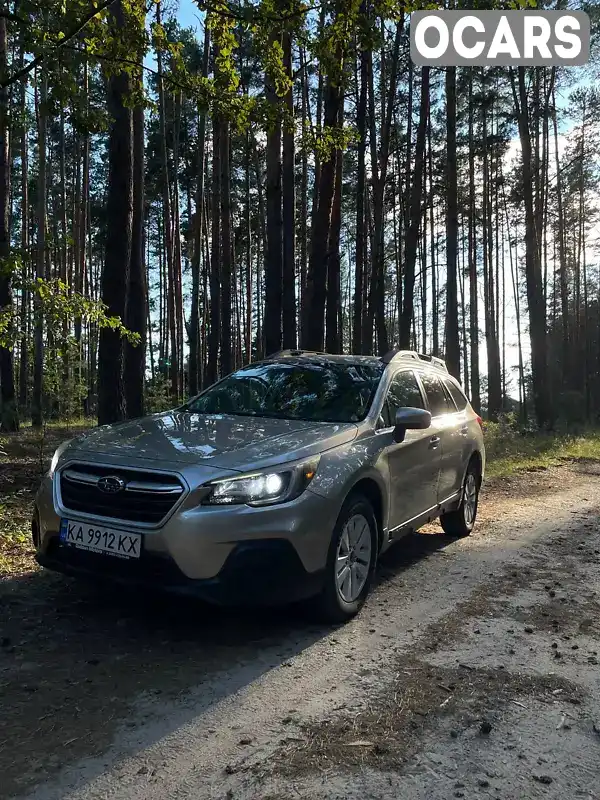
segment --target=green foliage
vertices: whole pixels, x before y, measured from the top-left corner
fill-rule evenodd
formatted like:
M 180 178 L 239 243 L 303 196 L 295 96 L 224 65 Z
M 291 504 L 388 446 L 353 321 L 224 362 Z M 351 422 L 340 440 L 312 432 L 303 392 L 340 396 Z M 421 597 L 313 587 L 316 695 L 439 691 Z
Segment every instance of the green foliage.
M 488 421 L 484 422 L 484 439 L 488 464 L 487 473 L 490 477 L 505 476 L 522 470 L 542 469 L 576 459 L 589 459 L 600 460 L 600 432 L 597 428 L 583 427 L 561 432 L 543 433 L 520 426 L 514 414 L 504 415 L 497 423 Z
M 327 160 L 333 150 L 344 150 L 350 145 L 357 141 L 358 135 L 356 128 L 348 126 L 338 127 L 323 126 L 320 131 L 312 130 L 309 125 L 306 125 L 303 132 L 302 146 L 310 152 L 315 152 L 322 161 Z
M 161 412 L 173 405 L 170 380 L 165 375 L 159 374 L 152 380 L 147 380 L 145 388 L 145 405 L 147 413 Z
M 32 294 L 38 298 L 45 323 L 52 330 L 56 341 L 57 334 L 64 329 L 69 330 L 75 319 L 87 320 L 101 328 L 109 328 L 118 332 L 136 346 L 140 340 L 139 334 L 130 331 L 124 326 L 120 317 L 106 315 L 106 304 L 88 298 L 84 295 L 74 291 L 60 279 L 47 280 L 39 278 L 28 282 L 13 280 L 15 287 Z M 0 310 L 0 346 L 10 347 L 17 333 L 18 321 L 16 311 L 12 306 Z

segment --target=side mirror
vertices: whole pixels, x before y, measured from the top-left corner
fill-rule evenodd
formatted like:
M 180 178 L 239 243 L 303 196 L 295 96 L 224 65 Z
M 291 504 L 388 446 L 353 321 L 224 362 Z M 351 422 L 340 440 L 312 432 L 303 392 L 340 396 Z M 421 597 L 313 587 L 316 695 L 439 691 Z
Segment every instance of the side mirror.
M 429 428 L 431 424 L 431 414 L 428 410 L 411 407 L 404 407 L 398 409 L 396 413 L 394 431 L 393 436 L 395 441 L 399 443 L 403 441 L 407 430 L 412 429 L 420 430 Z

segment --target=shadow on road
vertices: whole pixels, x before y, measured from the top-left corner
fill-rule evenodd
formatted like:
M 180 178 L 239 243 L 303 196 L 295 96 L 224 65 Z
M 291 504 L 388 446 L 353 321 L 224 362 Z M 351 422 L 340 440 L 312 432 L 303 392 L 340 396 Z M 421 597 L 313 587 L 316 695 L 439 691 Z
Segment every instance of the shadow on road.
M 92 586 L 40 571 L 0 583 L 0 766 L 3 797 L 14 796 L 82 757 L 98 755 L 107 749 L 118 727 L 132 725 L 133 702 L 143 694 L 154 704 L 176 699 L 195 689 L 194 716 L 302 651 L 330 632 L 328 628 L 314 625 L 303 608 L 224 610 L 193 601 L 108 586 Z M 383 557 L 376 582 L 380 584 L 449 543 L 448 538 L 438 534 L 419 534 L 408 537 Z

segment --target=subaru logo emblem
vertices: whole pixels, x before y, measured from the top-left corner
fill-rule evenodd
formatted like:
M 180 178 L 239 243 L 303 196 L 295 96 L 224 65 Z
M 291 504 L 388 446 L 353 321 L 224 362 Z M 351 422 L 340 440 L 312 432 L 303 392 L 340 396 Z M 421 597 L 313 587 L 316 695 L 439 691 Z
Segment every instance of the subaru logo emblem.
M 109 494 L 115 494 L 125 489 L 126 483 L 121 477 L 115 476 L 107 476 L 99 479 L 96 486 L 103 492 Z

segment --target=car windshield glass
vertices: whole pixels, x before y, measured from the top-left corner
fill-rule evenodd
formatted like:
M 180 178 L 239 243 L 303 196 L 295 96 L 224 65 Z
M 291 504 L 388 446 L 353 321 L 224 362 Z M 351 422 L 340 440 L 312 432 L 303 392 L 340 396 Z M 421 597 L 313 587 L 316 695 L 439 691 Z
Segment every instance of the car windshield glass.
M 231 414 L 329 422 L 356 422 L 364 419 L 368 412 L 385 366 L 374 361 L 369 363 L 340 362 L 310 362 L 302 363 L 276 362 L 256 364 L 239 370 L 208 389 L 185 406 L 185 410 L 193 413 L 208 414 Z

